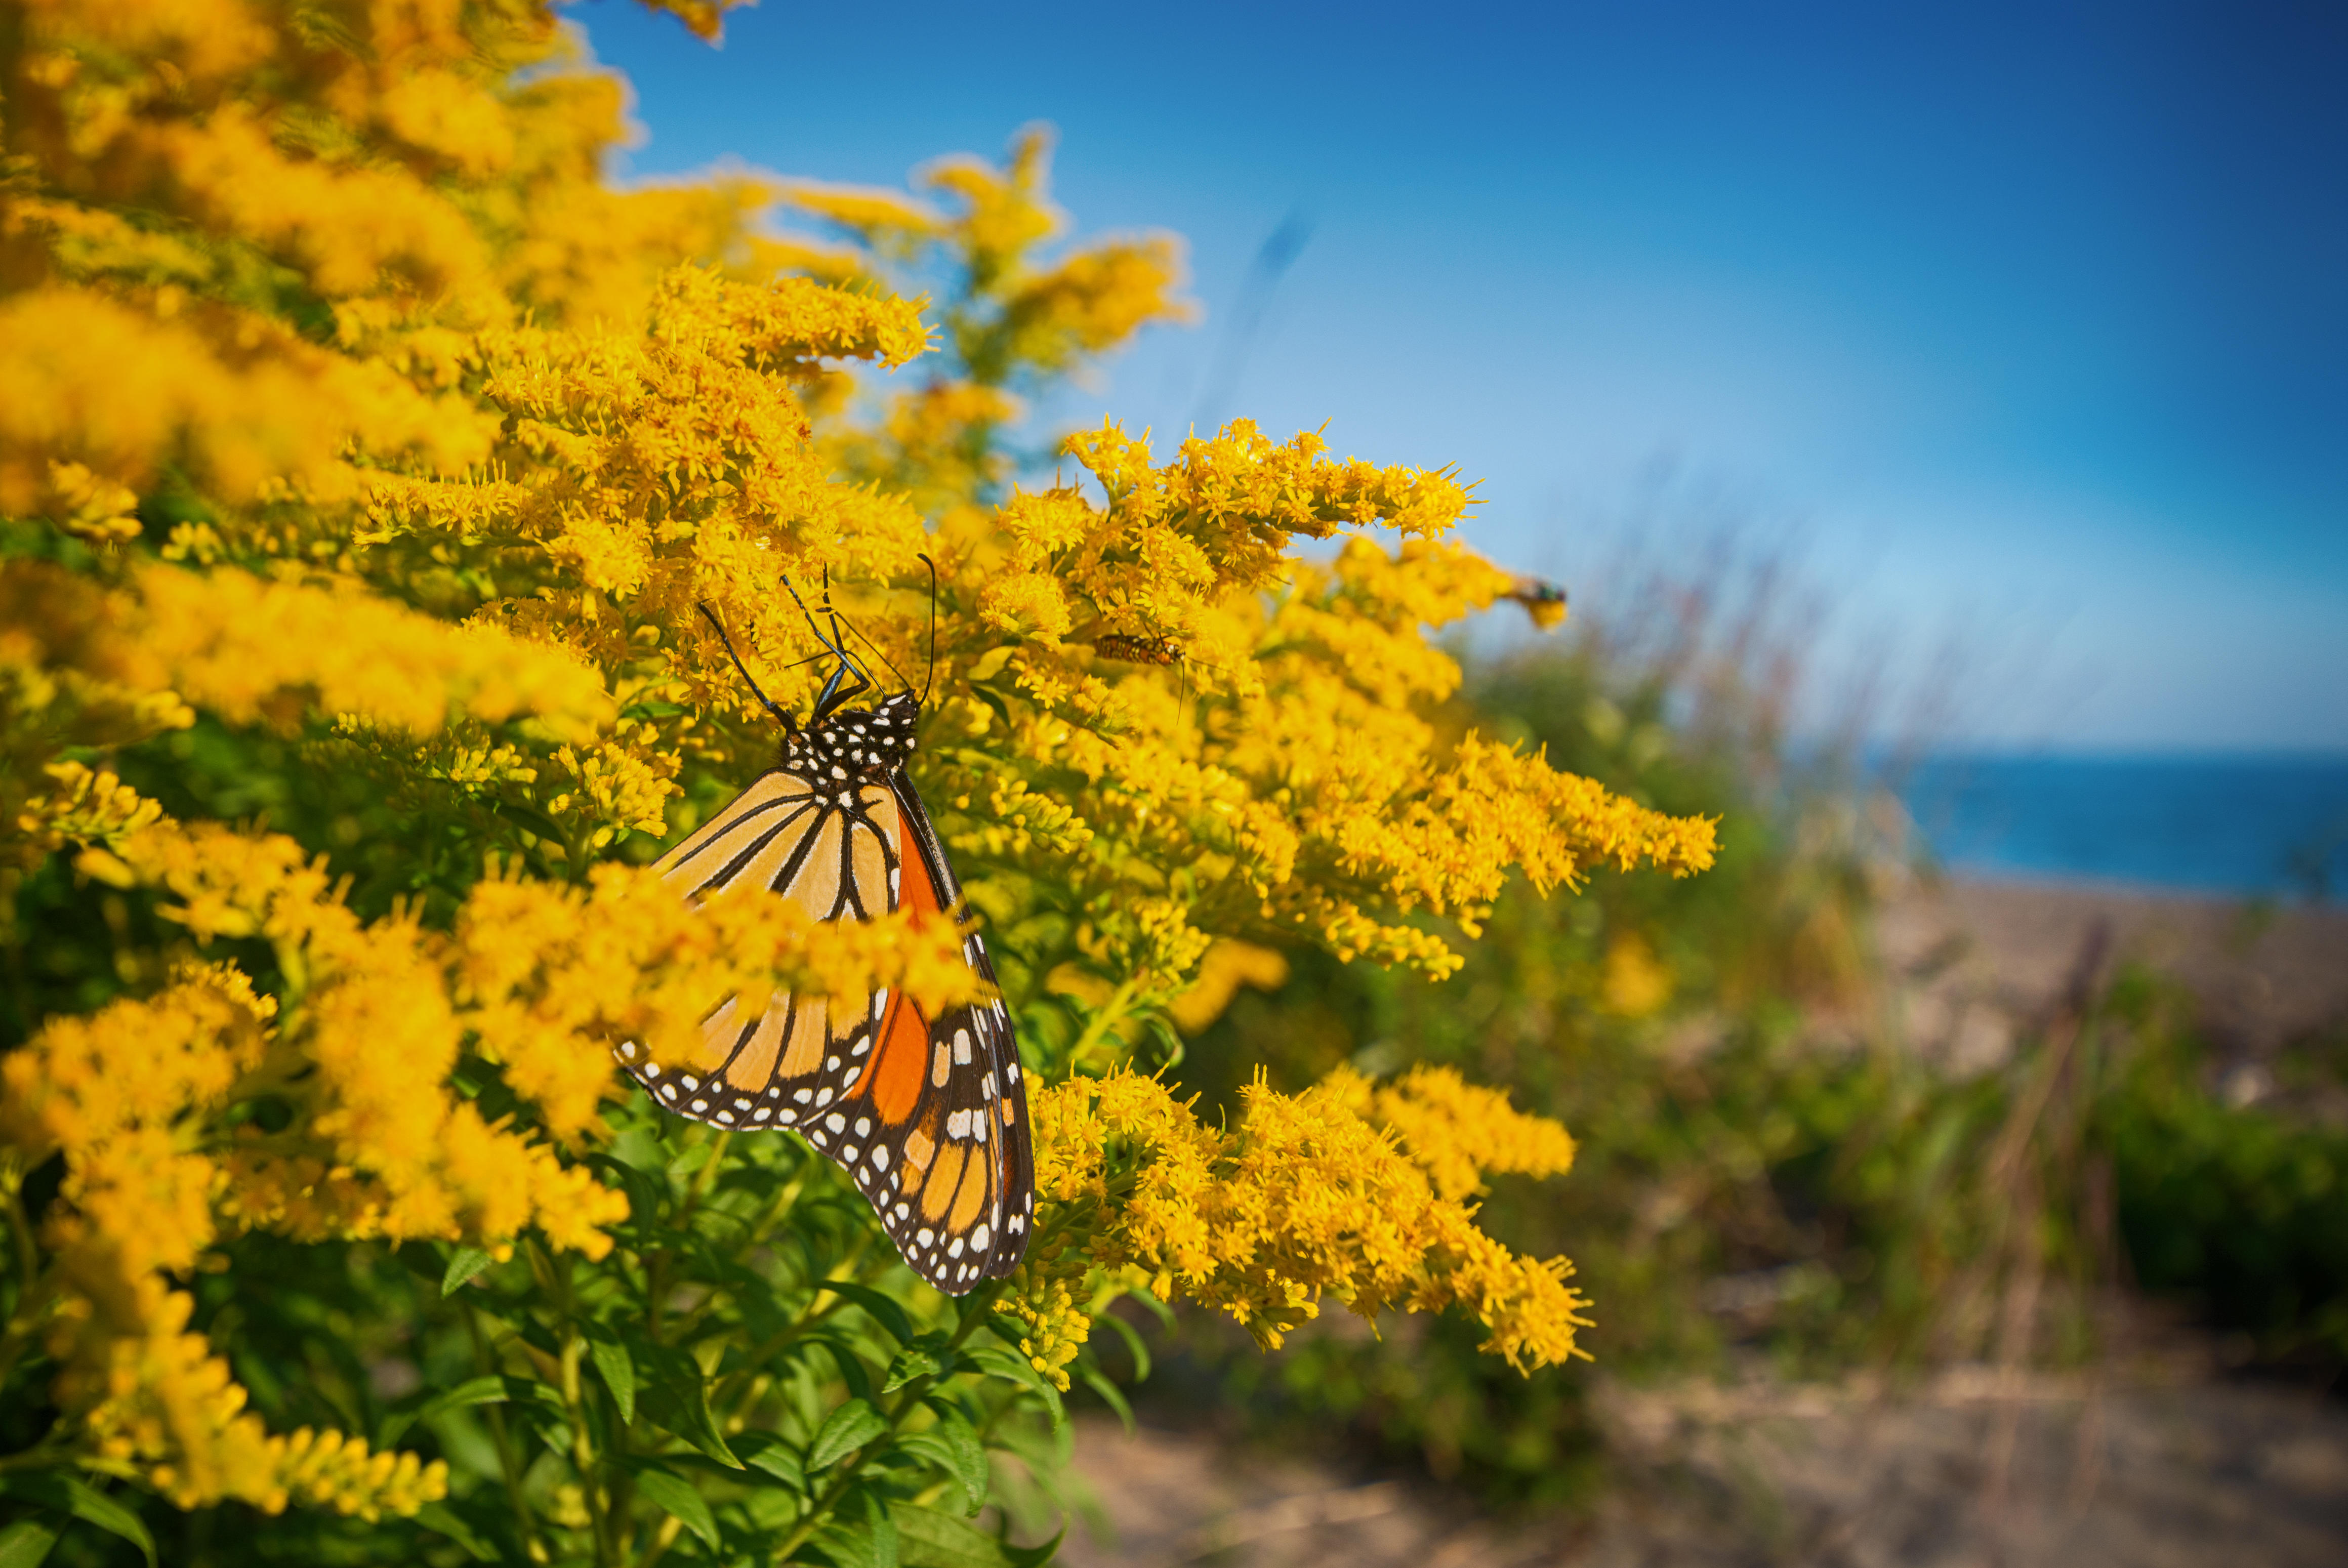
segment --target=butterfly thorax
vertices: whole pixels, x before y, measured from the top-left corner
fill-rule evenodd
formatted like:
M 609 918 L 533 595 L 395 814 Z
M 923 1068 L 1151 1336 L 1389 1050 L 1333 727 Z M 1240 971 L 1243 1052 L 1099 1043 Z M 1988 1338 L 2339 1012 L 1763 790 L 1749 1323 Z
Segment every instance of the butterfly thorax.
M 918 706 L 911 697 L 897 694 L 872 709 L 850 709 L 833 713 L 785 738 L 780 766 L 793 772 L 820 779 L 884 776 L 901 767 L 915 748 Z

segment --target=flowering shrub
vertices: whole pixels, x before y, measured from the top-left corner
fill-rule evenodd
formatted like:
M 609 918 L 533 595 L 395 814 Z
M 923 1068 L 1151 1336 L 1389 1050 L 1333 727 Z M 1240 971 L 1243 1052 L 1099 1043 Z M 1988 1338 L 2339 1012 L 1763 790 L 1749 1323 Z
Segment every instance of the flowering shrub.
M 1112 425 L 1069 438 L 1054 483 L 1021 490 L 1003 438 L 1026 393 L 1182 308 L 1169 241 L 1107 241 L 1056 251 L 1040 137 L 997 166 L 946 161 L 911 196 L 734 180 L 621 193 L 595 177 L 620 129 L 618 84 L 576 67 L 544 5 L 427 0 L 280 9 L 238 0 L 6 1 L 0 58 L 9 153 L 0 206 L 0 870 L 11 977 L 0 1164 L 14 1253 L 0 1346 L 0 1551 L 36 1561 L 70 1516 L 153 1551 L 160 1509 L 292 1512 L 263 1531 L 218 1522 L 245 1557 L 352 1561 L 1033 1560 L 964 1521 L 1049 1477 L 1060 1407 L 1092 1327 L 1120 1294 L 1198 1301 L 1273 1342 L 1331 1295 L 1364 1315 L 1459 1305 L 1520 1369 L 1573 1356 L 1579 1302 L 1562 1261 L 1516 1257 L 1473 1222 L 1480 1172 L 1563 1171 L 1570 1141 L 1447 1075 L 1254 1094 L 1222 1131 L 1131 1070 L 1282 944 L 1446 972 L 1512 871 L 1546 891 L 1601 864 L 1690 873 L 1710 861 L 1711 824 L 1656 814 L 1438 715 L 1459 674 L 1426 633 L 1510 592 L 1511 580 L 1448 537 L 1471 499 L 1452 475 L 1332 459 L 1313 436 L 1276 444 L 1243 422 L 1164 457 Z M 990 934 L 1037 1079 L 1038 1238 L 1018 1275 L 955 1301 L 912 1280 L 850 1185 L 794 1138 L 737 1138 L 665 1119 L 613 1069 L 616 1042 L 683 1057 L 713 998 L 901 989 L 933 1007 L 970 999 L 952 924 L 906 916 L 812 927 L 779 900 L 684 907 L 644 867 L 768 759 L 777 738 L 695 606 L 709 605 L 776 698 L 803 704 L 821 674 L 781 580 L 822 583 L 888 665 L 934 673 L 916 777 Z M 829 243 L 762 238 L 750 220 L 779 202 L 833 231 Z M 937 278 L 942 306 L 903 296 L 900 274 Z M 706 34 L 716 6 L 669 7 Z

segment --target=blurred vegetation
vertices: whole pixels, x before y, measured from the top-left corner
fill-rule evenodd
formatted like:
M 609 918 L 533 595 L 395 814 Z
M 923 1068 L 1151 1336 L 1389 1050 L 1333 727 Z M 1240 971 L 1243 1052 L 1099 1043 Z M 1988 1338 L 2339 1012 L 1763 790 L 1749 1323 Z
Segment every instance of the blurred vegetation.
M 1705 877 L 1677 882 L 1596 875 L 1583 897 L 1544 901 L 1515 888 L 1495 906 L 1460 975 L 1441 984 L 1302 954 L 1276 990 L 1244 992 L 1187 1047 L 1182 1080 L 1215 1105 L 1262 1070 L 1276 1087 L 1312 1082 L 1343 1061 L 1374 1075 L 1447 1063 L 1570 1127 L 1581 1145 L 1575 1171 L 1561 1181 L 1493 1184 L 1482 1212 L 1494 1233 L 1536 1253 L 1570 1252 L 1593 1302 L 1592 1362 L 1513 1380 L 1478 1362 L 1475 1326 L 1448 1318 L 1395 1326 L 1378 1338 L 1334 1324 L 1269 1362 L 1229 1353 L 1225 1336 L 1195 1324 L 1185 1348 L 1212 1369 L 1211 1390 L 1161 1386 L 1160 1399 L 1231 1399 L 1271 1430 L 1326 1430 L 1334 1414 L 1371 1442 L 1508 1504 L 1572 1502 L 1603 1483 L 1606 1444 L 1591 1400 L 1596 1379 L 1716 1373 L 1743 1353 L 1798 1377 L 1869 1368 L 1910 1374 L 1956 1360 L 2073 1366 L 2109 1352 L 2105 1305 L 2129 1286 L 2174 1299 L 2250 1357 L 2324 1375 L 2348 1357 L 2348 1136 L 2259 1106 L 2228 1104 L 2185 994 L 2168 980 L 2081 952 L 2068 995 L 2021 1030 L 2009 1059 L 1984 1071 L 1952 1072 L 1904 1030 L 1900 995 L 1953 955 L 1944 950 L 1892 974 L 1874 938 L 1885 899 L 1921 868 L 1898 804 L 1850 745 L 1796 748 L 1788 724 L 1817 615 L 1782 557 L 1727 536 L 1679 568 L 1633 560 L 1608 573 L 1618 590 L 1560 635 L 1476 663 L 1460 716 L 1540 743 L 1554 762 L 1651 806 L 1721 819 L 1719 863 Z M 2338 1042 L 2310 1042 L 2277 1065 L 2297 1087 L 2343 1083 Z

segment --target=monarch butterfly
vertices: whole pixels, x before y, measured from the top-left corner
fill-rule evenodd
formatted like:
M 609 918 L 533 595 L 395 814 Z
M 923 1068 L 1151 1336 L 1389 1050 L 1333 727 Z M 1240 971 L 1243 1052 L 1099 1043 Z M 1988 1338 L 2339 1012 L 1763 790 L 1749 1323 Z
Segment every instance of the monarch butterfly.
M 796 1130 L 853 1178 L 907 1264 L 932 1285 L 953 1295 L 1011 1272 L 1025 1255 L 1033 1212 L 1033 1155 L 1018 1051 L 1008 1011 L 994 997 L 930 1016 L 911 997 L 881 988 L 855 1014 L 831 1008 L 825 998 L 778 994 L 762 1015 L 748 1017 L 732 997 L 705 1019 L 702 1048 L 689 1065 L 664 1069 L 626 1044 L 620 1059 L 667 1110 L 726 1130 Z M 703 607 L 743 679 L 784 729 L 779 762 L 654 863 L 690 899 L 765 894 L 792 900 L 816 920 L 869 919 L 899 909 L 956 916 L 963 894 L 906 768 L 923 701 L 907 687 L 868 708 L 846 706 L 876 684 L 850 653 L 827 601 L 831 634 L 800 604 L 834 666 L 804 727 L 757 687 L 714 613 Z M 982 940 L 964 935 L 963 955 L 991 991 L 996 979 Z

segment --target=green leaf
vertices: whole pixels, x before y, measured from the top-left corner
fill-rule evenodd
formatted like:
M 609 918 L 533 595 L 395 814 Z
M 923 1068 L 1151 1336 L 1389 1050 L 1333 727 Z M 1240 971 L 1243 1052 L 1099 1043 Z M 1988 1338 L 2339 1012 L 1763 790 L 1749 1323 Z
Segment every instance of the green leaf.
M 1066 1533 L 1066 1525 L 1049 1541 L 1029 1548 L 1015 1548 L 1004 1542 L 1003 1548 L 1004 1558 L 1014 1568 L 1045 1568 L 1056 1556 Z
M 445 1299 L 489 1267 L 495 1261 L 489 1252 L 479 1247 L 459 1246 L 452 1252 L 442 1281 L 441 1295 Z
M 511 1396 L 507 1377 L 486 1376 L 468 1380 L 448 1390 L 417 1397 L 411 1408 L 391 1412 L 380 1428 L 374 1447 L 383 1449 L 397 1440 L 416 1424 L 456 1409 L 486 1404 L 506 1402 Z
M 874 1568 L 900 1568 L 898 1534 L 885 1501 L 876 1492 L 859 1487 L 867 1512 L 870 1546 L 870 1560 Z
M 1093 1321 L 1106 1324 L 1120 1335 L 1134 1362 L 1134 1379 L 1137 1383 L 1147 1379 L 1150 1374 L 1152 1360 L 1145 1342 L 1136 1327 L 1113 1313 L 1106 1313 Z
M 990 1374 L 1020 1383 L 1039 1395 L 1049 1411 L 1056 1429 L 1066 1423 L 1065 1408 L 1058 1388 L 1036 1370 L 1027 1357 L 990 1346 L 976 1346 L 964 1348 L 963 1356 Z
M 975 1514 L 985 1503 L 990 1474 L 985 1450 L 975 1430 L 958 1410 L 932 1404 L 939 1415 L 938 1426 L 901 1439 L 901 1446 L 908 1452 L 925 1458 L 946 1470 L 961 1487 L 967 1506 L 966 1512 Z
M 634 1418 L 635 1386 L 634 1369 L 625 1346 L 615 1340 L 591 1336 L 589 1343 L 590 1354 L 599 1373 L 617 1405 L 623 1425 L 632 1424 Z
M 994 712 L 1007 727 L 1015 727 L 1016 723 L 1009 703 L 998 690 L 986 686 L 970 686 L 965 688 L 967 695 L 976 697 Z M 980 754 L 985 763 L 992 764 L 994 759 Z
M 60 1532 L 43 1521 L 27 1518 L 0 1529 L 0 1568 L 36 1568 L 46 1560 Z
M 892 1358 L 884 1378 L 881 1393 L 891 1393 L 919 1378 L 938 1377 L 943 1369 L 938 1357 L 921 1346 L 908 1346 Z
M 938 1511 L 901 1503 L 891 1510 L 898 1532 L 900 1568 L 1040 1568 L 1056 1550 L 1060 1537 L 1038 1548 L 1018 1549 L 958 1519 Z
M 882 1293 L 849 1282 L 826 1279 L 818 1287 L 842 1296 L 864 1310 L 901 1345 L 915 1339 L 915 1334 L 901 1306 Z
M 837 1367 L 850 1393 L 855 1398 L 869 1400 L 873 1398 L 870 1377 L 854 1346 L 839 1333 L 826 1330 L 808 1335 L 803 1343 L 820 1348 L 828 1354 Z
M 442 1501 L 425 1504 L 415 1516 L 417 1522 L 450 1540 L 478 1561 L 493 1562 L 499 1560 L 500 1554 L 494 1547 L 482 1541 L 465 1522 Z
M 138 1545 L 151 1568 L 157 1562 L 156 1546 L 142 1520 L 122 1502 L 74 1476 L 55 1470 L 0 1476 L 0 1494 L 19 1498 L 66 1513 Z
M 1162 1327 L 1170 1331 L 1177 1326 L 1176 1315 L 1170 1306 L 1147 1289 L 1135 1287 L 1127 1289 L 1126 1298 L 1139 1303 L 1158 1318 Z
M 731 1445 L 750 1469 L 761 1471 L 776 1479 L 790 1489 L 803 1494 L 808 1490 L 805 1472 L 794 1449 L 773 1433 L 749 1432 L 735 1437 Z
M 638 1491 L 656 1506 L 670 1513 L 716 1551 L 721 1546 L 716 1522 L 705 1499 L 687 1481 L 661 1469 L 637 1468 L 635 1478 Z
M 707 1403 L 707 1384 L 697 1360 L 680 1348 L 637 1342 L 635 1353 L 650 1365 L 651 1375 L 638 1391 L 644 1409 L 652 1420 L 731 1470 L 744 1468 L 719 1431 Z
M 642 1227 L 654 1225 L 661 1212 L 663 1188 L 655 1166 L 652 1169 L 600 1153 L 588 1156 L 582 1163 L 602 1174 L 606 1174 L 623 1190 L 630 1202 L 632 1224 Z M 642 1140 L 647 1161 L 658 1152 L 658 1146 L 648 1138 Z M 614 1143 L 615 1148 L 626 1143 L 627 1134 Z
M 541 839 L 558 845 L 566 842 L 566 836 L 561 828 L 542 811 L 523 802 L 493 798 L 485 801 L 492 812 L 525 829 Z
M 1095 1366 L 1090 1364 L 1089 1357 L 1080 1358 L 1077 1370 L 1084 1383 L 1107 1403 L 1118 1417 L 1127 1434 L 1131 1436 L 1137 1429 L 1132 1410 L 1126 1396 Z
M 810 1471 L 826 1470 L 848 1454 L 887 1430 L 887 1422 L 867 1400 L 852 1398 L 835 1409 L 823 1425 L 811 1446 L 807 1465 Z

